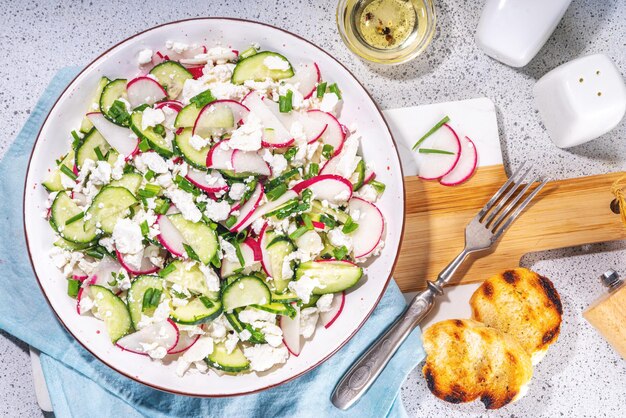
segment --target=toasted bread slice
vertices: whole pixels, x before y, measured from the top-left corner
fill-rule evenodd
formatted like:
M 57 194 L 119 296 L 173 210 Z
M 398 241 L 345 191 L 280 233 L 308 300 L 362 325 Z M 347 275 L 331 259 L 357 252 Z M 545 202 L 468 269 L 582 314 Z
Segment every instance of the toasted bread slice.
M 550 280 L 524 267 L 505 271 L 485 281 L 475 292 L 470 300 L 472 311 L 472 318 L 489 326 L 495 328 L 516 338 L 533 359 L 533 364 L 537 364 L 543 357 L 549 346 L 558 339 L 562 316 L 562 307 L 559 295 Z
M 513 337 L 473 320 L 445 320 L 432 325 L 423 333 L 423 341 L 427 356 L 423 371 L 430 391 L 440 399 L 453 403 L 471 402 L 479 397 L 487 409 L 497 409 L 520 398 L 525 393 L 527 384 L 532 376 L 532 364 L 528 354 Z

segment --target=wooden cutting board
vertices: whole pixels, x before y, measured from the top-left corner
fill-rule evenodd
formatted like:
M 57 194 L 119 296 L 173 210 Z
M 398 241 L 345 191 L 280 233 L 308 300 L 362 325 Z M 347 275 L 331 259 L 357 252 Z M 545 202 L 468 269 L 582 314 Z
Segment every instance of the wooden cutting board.
M 384 111 L 397 143 L 405 175 L 406 197 L 406 224 L 399 258 L 394 271 L 394 277 L 403 293 L 424 289 L 426 279 L 435 279 L 437 275 L 463 248 L 465 226 L 507 179 L 502 160 L 495 106 L 488 98 L 468 100 Z M 612 200 L 611 184 L 625 173 L 612 173 L 550 182 L 505 234 L 492 252 L 482 258 L 472 257 L 464 270 L 457 273 L 453 284 L 481 281 L 504 269 L 518 266 L 522 256 L 530 252 L 547 250 L 626 238 L 626 228 L 621 224 L 620 217 L 612 212 L 609 205 Z M 424 181 L 416 178 L 417 168 L 414 153 L 409 149 L 412 143 L 445 115 L 450 116 L 452 126 L 462 135 L 467 135 L 473 139 L 478 149 L 480 164 L 473 178 L 464 184 L 454 187 L 441 186 L 435 181 Z

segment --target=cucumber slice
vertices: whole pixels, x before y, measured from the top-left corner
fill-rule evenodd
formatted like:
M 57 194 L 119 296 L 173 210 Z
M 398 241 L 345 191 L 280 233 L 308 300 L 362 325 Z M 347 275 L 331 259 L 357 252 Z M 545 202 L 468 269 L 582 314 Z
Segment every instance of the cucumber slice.
M 166 158 L 173 156 L 173 142 L 166 130 L 163 136 L 155 132 L 153 127 L 148 127 L 144 130 L 142 130 L 142 120 L 143 112 L 139 111 L 132 112 L 130 126 L 133 132 L 141 139 L 147 141 L 156 152 Z
M 213 352 L 205 360 L 210 367 L 229 373 L 236 373 L 250 369 L 250 363 L 239 346 L 236 347 L 230 354 L 228 353 L 224 343 L 218 343 L 214 345 Z
M 86 113 L 97 111 L 100 107 L 100 99 L 102 92 L 104 88 L 110 81 L 107 77 L 102 77 L 99 81 L 97 88 L 91 101 Z M 89 119 L 86 116 L 82 118 L 80 130 L 83 133 L 88 133 L 93 127 L 93 125 Z
M 203 111 L 201 118 L 194 127 L 194 131 L 198 132 L 199 129 L 205 133 L 212 132 L 217 129 L 227 129 L 235 127 L 235 117 L 232 110 L 229 106 L 222 104 L 210 104 L 211 108 L 210 111 Z M 202 136 L 209 136 L 207 135 L 199 134 Z
M 127 294 L 127 303 L 132 323 L 136 329 L 143 313 L 143 300 L 145 292 L 150 288 L 157 289 L 162 291 L 164 287 L 164 280 L 157 276 L 140 276 L 134 280 Z
M 124 187 L 108 186 L 104 186 L 94 198 L 87 212 L 90 217 L 85 223 L 86 228 L 90 228 L 95 227 L 97 223 L 100 223 L 100 229 L 106 233 L 112 233 L 115 226 L 118 220 L 127 216 L 127 209 L 138 202 L 131 192 Z
M 82 212 L 80 209 L 65 192 L 59 192 L 51 206 L 51 213 L 50 222 L 53 227 L 64 239 L 73 243 L 80 244 L 89 243 L 95 240 L 97 236 L 95 225 L 87 225 L 83 218 L 66 225 L 66 221 Z
M 119 297 L 115 295 L 108 289 L 104 287 L 96 285 L 90 285 L 89 290 L 90 296 L 93 300 L 100 318 L 104 321 L 106 330 L 113 344 L 122 337 L 133 331 L 133 327 L 128 309 L 125 303 Z
M 316 214 L 325 214 L 332 217 L 341 223 L 345 223 L 349 220 L 349 216 L 346 212 L 339 211 L 329 207 L 324 207 L 318 200 L 313 200 L 311 206 L 311 213 Z
M 192 222 L 185 219 L 181 213 L 168 215 L 168 218 L 181 234 L 185 242 L 194 250 L 201 262 L 208 265 L 215 255 L 218 248 L 218 243 L 215 231 L 206 224 L 202 222 Z
M 197 119 L 202 108 L 198 108 L 194 103 L 192 103 L 182 108 L 180 112 L 178 113 L 174 123 L 174 127 L 179 128 L 193 128 Z
M 299 300 L 298 296 L 294 293 L 290 291 L 287 291 L 281 294 L 277 294 L 273 292 L 271 294 L 271 298 L 272 302 L 276 302 L 284 304 L 297 301 Z
M 133 195 L 137 195 L 138 190 L 141 186 L 143 180 L 143 176 L 138 173 L 131 172 L 125 174 L 118 180 L 114 180 L 109 183 L 109 186 L 122 187 L 130 191 Z
M 311 295 L 308 303 L 304 304 L 304 302 L 301 306 L 301 310 L 302 309 L 310 307 L 315 307 L 317 303 L 317 302 L 321 296 L 322 295 Z
M 112 164 L 117 160 L 118 154 L 108 143 L 100 133 L 96 129 L 92 129 L 89 133 L 87 133 L 78 149 L 76 150 L 75 163 L 78 169 L 81 168 L 85 160 L 90 159 L 97 162 L 98 158 L 95 149 L 98 148 L 103 155 L 110 154 L 106 161 Z
M 89 244 L 75 243 L 74 243 L 63 238 L 58 238 L 53 244 L 54 246 L 70 251 L 80 251 L 85 249 L 89 247 Z
M 167 92 L 168 98 L 172 100 L 176 99 L 182 91 L 185 81 L 189 79 L 193 79 L 193 76 L 187 69 L 177 62 L 173 61 L 165 61 L 155 66 L 150 72 L 150 74 L 154 75 L 159 83 Z
M 289 61 L 283 55 L 273 52 L 266 51 L 261 52 L 239 61 L 233 71 L 231 82 L 234 84 L 243 84 L 245 80 L 264 81 L 267 77 L 276 80 L 292 77 L 295 74 Z M 289 64 L 287 70 L 269 69 L 265 62 L 267 58 L 274 60 L 280 59 L 285 61 Z
M 73 169 L 75 157 L 74 149 L 71 149 L 62 160 L 60 164 L 56 168 L 51 171 L 46 180 L 41 183 L 47 190 L 51 192 L 64 190 L 64 188 L 61 179 L 61 175 L 66 175 L 61 172 L 60 167 L 65 166 L 71 170 Z
M 199 296 L 189 301 L 188 305 L 175 307 L 170 316 L 172 320 L 178 323 L 188 325 L 194 325 L 204 323 L 213 320 L 222 313 L 222 303 L 218 300 L 211 300 L 205 296 Z
M 272 302 L 264 305 L 250 305 L 257 309 L 283 316 L 287 316 L 291 318 L 295 317 L 297 313 L 294 307 L 289 304 L 285 304 L 276 302 Z M 314 306 L 314 304 L 310 306 Z
M 251 305 L 263 305 L 269 303 L 271 299 L 271 295 L 268 287 L 262 280 L 254 276 L 243 276 L 225 286 L 222 291 L 222 303 L 224 311 L 231 311 L 236 308 Z
M 100 110 L 107 119 L 118 125 L 127 127 L 129 126 L 128 122 L 122 123 L 117 122 L 109 113 L 111 107 L 116 100 L 122 99 L 127 100 L 127 92 L 126 88 L 127 84 L 127 79 L 117 79 L 108 83 L 103 89 L 99 102 L 100 106 Z
M 211 146 L 209 145 L 198 150 L 191 146 L 190 141 L 192 134 L 192 128 L 185 128 L 178 134 L 175 137 L 174 143 L 177 149 L 183 158 L 189 165 L 202 170 L 206 170 L 207 166 L 206 164 L 207 156 Z
M 346 261 L 311 261 L 300 264 L 296 272 L 296 281 L 305 275 L 311 278 L 318 279 L 321 286 L 313 289 L 313 294 L 318 295 L 341 292 L 355 285 L 362 277 L 363 271 L 361 267 Z
M 188 291 L 206 296 L 213 300 L 219 299 L 218 293 L 209 290 L 207 285 L 205 276 L 196 264 L 184 266 L 187 264 L 180 260 L 175 260 L 164 269 L 168 270 L 172 268 L 168 266 L 174 266 L 172 271 L 164 277 L 165 280 L 173 284 L 177 284 Z
M 234 330 L 238 333 L 242 331 L 243 331 L 244 327 L 242 323 L 239 320 L 237 316 L 234 312 L 229 312 L 231 313 L 226 312 L 228 313 L 224 313 L 225 316 L 228 321 Z
M 296 249 L 287 236 L 268 236 L 268 246 L 266 250 L 269 257 L 269 261 L 271 265 L 271 269 L 275 290 L 278 294 L 284 292 L 287 288 L 291 278 L 284 278 L 282 270 L 284 259 Z M 294 263 L 292 260 L 291 267 L 293 268 Z

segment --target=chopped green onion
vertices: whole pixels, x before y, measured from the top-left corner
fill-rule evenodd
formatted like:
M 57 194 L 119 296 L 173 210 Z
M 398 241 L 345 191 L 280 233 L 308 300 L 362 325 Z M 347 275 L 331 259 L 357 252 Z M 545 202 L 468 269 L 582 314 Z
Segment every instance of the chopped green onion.
M 236 223 L 237 219 L 238 218 L 233 215 L 230 215 L 225 222 L 225 224 L 227 228 L 231 228 Z
M 350 233 L 354 231 L 359 227 L 358 223 L 355 223 L 351 217 L 349 217 L 347 221 L 344 225 L 342 229 L 342 232 L 346 234 Z
M 386 187 L 385 184 L 375 180 L 373 180 L 368 183 L 369 184 L 378 192 L 376 193 L 382 194 L 385 190 Z
M 200 261 L 199 257 L 192 247 L 185 243 L 183 243 L 183 246 L 189 258 L 196 261 Z
M 284 158 L 288 161 L 290 161 L 294 158 L 298 151 L 298 147 L 290 147 L 284 154 Z
M 141 231 L 143 236 L 147 236 L 149 232 L 149 228 L 148 224 L 146 220 L 144 220 L 140 225 Z
M 73 180 L 75 180 L 77 179 L 77 175 L 68 167 L 65 165 L 61 165 L 60 170 L 61 172 Z
M 173 263 L 168 265 L 159 271 L 158 274 L 161 278 L 165 277 L 171 273 L 176 269 L 176 267 Z
M 298 228 L 295 231 L 290 234 L 289 233 L 289 238 L 293 240 L 297 239 L 309 230 L 307 226 L 302 226 Z
M 73 149 L 77 149 L 80 144 L 81 144 L 82 140 L 82 139 L 77 132 L 73 130 L 72 132 L 71 130 L 71 134 L 73 138 L 72 147 Z
M 345 259 L 348 253 L 348 249 L 344 246 L 343 246 L 339 248 L 335 248 L 333 251 L 333 254 L 334 258 L 338 260 L 342 260 Z
M 253 46 L 250 47 L 243 51 L 239 54 L 239 59 L 241 60 L 257 54 L 257 49 Z
M 138 145 L 140 151 L 142 152 L 146 152 L 151 149 L 150 145 L 146 139 L 145 138 L 141 140 Z
M 317 84 L 316 93 L 317 98 L 322 98 L 324 94 L 326 91 L 327 83 L 325 82 Z
M 124 174 L 128 174 L 129 173 L 134 172 L 134 167 L 132 165 L 128 164 L 127 163 L 124 167 L 123 172 Z
M 270 190 L 276 187 L 280 184 L 282 183 L 286 183 L 288 180 L 297 175 L 300 174 L 299 169 L 298 171 L 297 167 L 286 172 L 265 184 L 265 189 Z
M 323 148 L 322 149 L 322 154 L 324 157 L 324 158 L 328 159 L 332 158 L 332 157 L 334 153 L 334 148 L 332 145 L 328 144 L 324 144 Z
M 336 221 L 332 218 L 324 214 L 321 214 L 320 217 L 320 222 L 321 222 L 325 225 L 330 228 L 334 228 L 336 225 Z
M 207 309 L 210 309 L 214 307 L 214 304 L 208 297 L 204 296 L 199 296 L 198 298 Z
M 158 289 L 154 289 L 154 291 L 150 301 L 150 304 L 155 307 L 159 304 L 162 293 L 162 290 Z
M 76 215 L 66 220 L 65 225 L 68 225 L 81 219 L 85 216 L 85 212 L 81 212 Z
M 447 116 L 446 116 L 436 124 L 424 135 L 416 142 L 412 148 L 412 150 L 413 150 L 417 149 L 422 142 L 426 140 L 426 139 L 440 128 L 451 119 Z
M 248 235 L 248 231 L 246 230 L 242 230 L 241 232 L 237 233 L 237 235 L 235 237 L 236 241 L 240 243 L 244 241 L 246 239 Z
M 161 189 L 161 187 L 157 185 L 153 184 L 146 184 L 144 188 L 139 190 L 138 191 L 137 193 L 139 197 L 146 198 L 151 198 L 156 196 L 160 193 Z
M 319 173 L 319 164 L 317 163 L 310 163 L 308 169 L 307 179 L 318 175 Z
M 99 161 L 103 161 L 105 160 L 104 156 L 101 151 L 99 146 L 96 146 L 94 149 L 94 151 Z
M 436 149 L 421 148 L 417 151 L 420 153 L 429 154 L 437 154 L 450 155 L 454 155 L 455 153 L 453 152 L 444 150 Z
M 329 86 L 329 91 L 336 94 L 339 100 L 340 99 L 341 101 L 342 97 L 341 92 L 337 84 L 335 83 L 334 83 Z
M 162 137 L 166 136 L 165 135 L 165 129 L 163 125 L 159 124 L 157 124 L 153 129 L 154 132 Z
M 99 260 L 103 259 L 104 255 L 104 252 L 102 251 L 102 247 L 95 247 L 85 251 L 85 254 L 89 256 Z
M 107 115 L 113 119 L 116 123 L 124 125 L 129 121 L 130 115 L 127 110 L 125 103 L 119 100 L 115 100 L 109 109 Z
M 141 112 L 147 108 L 151 106 L 146 103 L 145 103 L 133 109 L 133 111 L 136 111 Z
M 162 293 L 161 289 L 152 288 L 148 288 L 144 293 L 142 301 L 142 312 L 152 308 L 156 308 L 159 304 Z
M 155 172 L 150 169 L 148 169 L 144 176 L 147 181 L 151 181 L 155 176 Z
M 163 215 L 164 214 L 168 211 L 170 206 L 170 202 L 164 199 L 158 199 L 156 203 L 156 205 L 155 210 L 154 208 L 155 213 Z
M 311 218 L 308 214 L 304 214 L 301 216 L 304 224 L 307 228 L 309 230 L 313 230 L 314 228 Z
M 313 193 L 309 188 L 305 189 L 301 192 L 302 199 L 303 201 L 308 203 L 311 200 Z
M 195 96 L 190 99 L 190 103 L 194 103 L 195 107 L 199 109 L 216 100 L 216 99 L 212 94 L 210 90 L 207 90 Z
M 270 201 L 274 201 L 284 194 L 287 190 L 287 186 L 283 183 L 272 189 L 266 192 L 266 196 Z
M 216 252 L 214 256 L 211 260 L 211 263 L 214 267 L 219 269 L 221 266 L 221 260 L 219 257 L 218 252 Z
M 235 241 L 231 244 L 235 247 L 237 257 L 241 267 L 244 267 L 245 265 L 245 260 L 241 251 L 241 246 L 240 248 L 239 242 Z
M 67 293 L 70 297 L 75 298 L 77 297 L 81 284 L 82 283 L 78 280 L 72 279 L 68 279 L 68 282 Z
M 265 214 L 265 217 L 275 216 L 280 219 L 284 219 L 297 210 L 298 204 L 298 199 L 294 198 L 289 200 L 282 205 L 276 209 Z
M 179 188 L 187 192 L 193 193 L 195 195 L 199 195 L 201 192 L 190 182 L 185 178 L 180 176 L 181 175 L 177 175 L 175 181 Z
M 283 95 L 279 96 L 279 111 L 282 113 L 287 113 L 291 111 L 292 109 L 292 100 L 293 92 L 289 89 L 286 94 L 287 95 Z

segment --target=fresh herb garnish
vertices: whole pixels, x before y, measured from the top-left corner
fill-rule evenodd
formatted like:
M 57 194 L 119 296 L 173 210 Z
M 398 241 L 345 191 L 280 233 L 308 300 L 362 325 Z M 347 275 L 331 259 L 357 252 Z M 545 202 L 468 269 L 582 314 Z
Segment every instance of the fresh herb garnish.
M 311 178 L 317 176 L 319 173 L 319 164 L 317 163 L 310 163 L 308 168 L 308 172 L 306 176 L 304 177 L 308 178 Z
M 216 99 L 212 94 L 211 90 L 207 90 L 195 96 L 190 99 L 190 103 L 194 104 L 196 108 L 198 108 L 199 109 L 216 100 Z
M 60 170 L 61 172 L 70 178 L 70 179 L 75 180 L 77 179 L 77 175 L 68 167 L 65 165 L 61 165 Z
M 368 184 L 372 186 L 376 190 L 378 194 L 382 194 L 385 190 L 386 187 L 385 184 L 375 180 L 373 180 L 368 183 Z
M 143 236 L 147 236 L 149 233 L 149 228 L 148 224 L 146 220 L 145 220 L 140 224 L 140 228 Z
M 159 304 L 162 293 L 161 289 L 152 288 L 148 288 L 145 292 L 143 296 L 142 303 L 142 312 L 143 312 L 149 309 L 156 308 Z
M 138 146 L 140 151 L 142 152 L 146 152 L 151 149 L 150 145 L 146 139 L 144 138 L 139 142 Z
M 69 225 L 81 219 L 85 216 L 85 212 L 81 212 L 77 214 L 66 220 L 65 225 Z
M 341 92 L 337 84 L 335 83 L 334 83 L 329 86 L 329 91 L 336 94 L 339 100 L 340 99 L 341 101 L 342 97 Z
M 158 185 L 152 184 L 146 184 L 143 189 L 139 189 L 137 192 L 138 196 L 139 196 L 143 198 L 151 198 L 156 196 L 160 193 L 161 189 L 162 188 Z
M 78 280 L 72 279 L 68 279 L 68 282 L 67 293 L 70 297 L 75 298 L 77 297 L 81 284 L 82 283 Z
M 283 95 L 279 96 L 279 111 L 282 113 L 287 113 L 291 111 L 292 109 L 292 100 L 293 92 L 290 90 L 288 90 L 285 95 Z
M 192 247 L 185 243 L 183 243 L 183 248 L 184 246 L 185 251 L 190 259 L 200 262 L 200 261 L 199 257 L 195 251 Z
M 322 98 L 324 94 L 326 91 L 327 83 L 325 82 L 317 84 L 316 93 L 317 98 Z
M 233 215 L 229 216 L 230 217 L 226 219 L 225 224 L 227 228 L 231 228 L 236 223 L 237 219 L 238 218 Z
M 245 265 L 245 260 L 243 256 L 239 242 L 237 242 L 236 240 L 231 243 L 234 246 L 237 257 L 241 267 L 244 267 Z
M 75 151 L 78 148 L 82 141 L 82 139 L 77 132 L 73 130 L 72 132 L 71 130 L 71 134 L 73 138 L 72 147 Z
M 144 177 L 147 181 L 151 181 L 155 176 L 155 172 L 150 169 L 148 169 L 144 176 Z
M 114 120 L 117 124 L 126 125 L 128 124 L 130 118 L 130 114 L 127 110 L 125 103 L 119 100 L 115 100 L 107 112 L 107 115 Z
M 324 144 L 322 150 L 322 154 L 324 157 L 324 158 L 328 159 L 332 158 L 332 157 L 334 153 L 334 148 L 332 145 L 328 144 Z
M 298 147 L 290 147 L 284 154 L 284 158 L 288 161 L 290 161 L 294 158 L 298 151 Z
M 344 260 L 346 257 L 348 253 L 348 249 L 344 246 L 343 246 L 339 248 L 335 248 L 333 251 L 333 255 L 335 259 L 340 260 Z
M 169 209 L 170 205 L 169 201 L 165 199 L 157 199 L 155 203 L 156 203 L 156 205 L 155 210 L 154 208 L 155 213 L 162 215 L 166 213 Z
M 453 155 L 456 153 L 449 151 L 437 149 L 419 148 L 418 152 L 420 153 L 429 154 L 438 154 L 449 155 Z
M 358 223 L 354 222 L 352 218 L 350 216 L 347 221 L 345 223 L 342 229 L 342 232 L 346 234 L 350 233 L 354 231 L 359 227 Z
M 239 54 L 239 59 L 242 60 L 249 57 L 254 55 L 257 54 L 257 49 L 253 46 L 250 47 L 243 51 Z
M 161 278 L 165 277 L 171 273 L 176 270 L 176 266 L 173 263 L 168 265 L 159 271 L 158 274 Z
M 266 192 L 266 195 L 269 201 L 274 201 L 284 194 L 287 190 L 287 186 L 283 183 L 272 189 Z
M 161 124 L 157 124 L 157 125 L 153 127 L 153 131 L 162 137 L 166 136 L 165 135 L 165 129 L 163 125 Z
M 212 309 L 214 306 L 214 304 L 208 297 L 204 296 L 199 296 L 198 298 L 207 309 Z
M 416 142 L 412 148 L 412 150 L 414 150 L 418 148 L 421 144 L 424 141 L 437 130 L 451 119 L 447 116 L 446 116 L 436 124 L 424 135 Z
M 334 228 L 336 225 L 336 221 L 332 218 L 328 216 L 325 214 L 321 214 L 320 217 L 320 222 L 321 222 L 325 225 L 330 228 Z
M 101 151 L 99 146 L 96 146 L 94 149 L 94 151 L 98 160 L 100 161 L 104 161 L 105 160 L 104 156 Z

